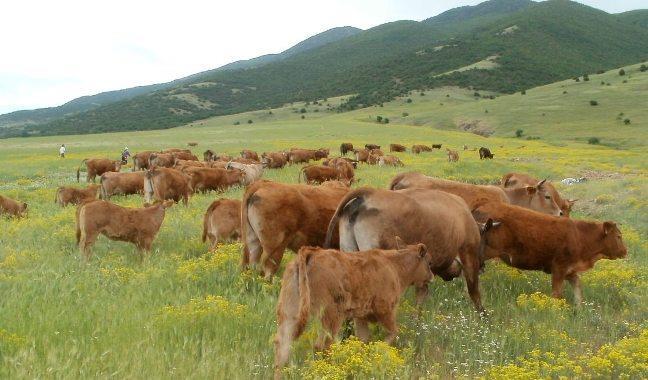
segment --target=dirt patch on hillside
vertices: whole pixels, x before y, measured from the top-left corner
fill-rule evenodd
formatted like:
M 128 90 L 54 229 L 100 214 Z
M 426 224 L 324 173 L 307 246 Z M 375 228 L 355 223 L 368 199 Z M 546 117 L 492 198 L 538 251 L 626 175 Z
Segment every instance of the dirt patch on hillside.
M 488 124 L 481 120 L 459 120 L 457 123 L 457 128 L 460 130 L 476 134 L 484 137 L 488 137 L 494 133 L 494 131 Z
M 579 176 L 588 180 L 599 180 L 618 179 L 622 179 L 628 176 L 617 172 L 606 172 L 591 170 L 584 170 L 580 172 Z

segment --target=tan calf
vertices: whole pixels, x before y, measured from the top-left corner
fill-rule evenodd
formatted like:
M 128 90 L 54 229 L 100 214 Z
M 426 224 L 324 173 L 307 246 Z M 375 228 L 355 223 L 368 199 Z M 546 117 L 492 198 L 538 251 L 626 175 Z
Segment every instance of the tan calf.
M 26 216 L 27 212 L 27 207 L 28 207 L 27 203 L 15 201 L 15 200 L 0 195 L 0 215 L 4 215 L 7 216 L 20 218 Z
M 55 203 L 62 207 L 66 207 L 69 204 L 78 205 L 78 204 L 96 199 L 100 186 L 95 184 L 90 184 L 84 189 L 78 189 L 78 188 L 62 186 L 57 189 L 55 197 Z
M 210 250 L 214 249 L 219 242 L 225 242 L 239 240 L 241 235 L 241 201 L 230 199 L 220 199 L 215 201 L 210 205 L 205 214 L 203 220 L 203 228 L 202 241 L 205 242 L 209 237 L 210 245 Z

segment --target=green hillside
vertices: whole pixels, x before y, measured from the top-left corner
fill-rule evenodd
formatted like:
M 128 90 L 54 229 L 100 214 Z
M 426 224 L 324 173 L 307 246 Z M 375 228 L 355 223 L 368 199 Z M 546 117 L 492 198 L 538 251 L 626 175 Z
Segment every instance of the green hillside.
M 631 23 L 619 22 L 618 17 L 577 3 L 559 0 L 528 4 L 506 0 L 493 0 L 486 4 L 491 11 L 483 13 L 462 11 L 447 20 L 457 19 L 469 26 L 464 29 L 456 27 L 454 22 L 432 19 L 425 22 L 399 21 L 385 24 L 279 61 L 244 70 L 215 71 L 179 86 L 111 104 L 44 125 L 22 129 L 0 130 L 1 136 L 88 133 L 109 131 L 162 129 L 209 117 L 277 106 L 290 102 L 319 99 L 346 94 L 358 94 L 339 107 L 341 111 L 382 103 L 413 89 L 442 87 L 450 85 L 508 93 L 642 60 L 648 55 L 648 30 Z M 453 71 L 472 65 L 491 56 L 495 65 L 488 69 Z

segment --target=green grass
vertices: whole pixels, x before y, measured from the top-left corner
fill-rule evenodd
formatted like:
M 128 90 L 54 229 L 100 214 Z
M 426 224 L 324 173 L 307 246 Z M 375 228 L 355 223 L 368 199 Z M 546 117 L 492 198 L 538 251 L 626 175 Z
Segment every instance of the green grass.
M 406 169 L 385 169 L 363 166 L 356 173 L 362 185 L 384 187 L 397 172 L 414 169 L 431 175 L 477 183 L 496 183 L 505 172 L 519 171 L 553 179 L 587 176 L 592 180 L 573 186 L 556 185 L 566 197 L 579 199 L 573 217 L 621 222 L 629 254 L 626 260 L 600 263 L 583 279 L 586 304 L 581 308 L 533 309 L 516 302 L 520 294 L 550 293 L 550 279 L 546 274 L 518 271 L 490 262 L 482 279 L 482 291 L 489 318 L 484 320 L 475 315 L 461 279 L 446 283 L 435 279 L 419 318 L 409 293 L 400 308 L 401 333 L 395 345 L 406 362 L 397 372 L 402 378 L 437 375 L 444 377 L 485 375 L 491 367 L 510 363 L 536 349 L 576 358 L 647 328 L 648 204 L 646 137 L 646 110 L 639 107 L 645 96 L 646 77 L 632 72 L 625 85 L 611 73 L 590 76 L 590 82 L 564 82 L 490 100 L 475 100 L 471 91 L 448 88 L 411 94 L 412 104 L 400 99 L 384 105 L 347 113 L 326 112 L 326 106 L 309 106 L 304 120 L 297 112 L 304 104 L 204 120 L 171 130 L 8 140 L 0 140 L 0 193 L 30 203 L 28 219 L 0 221 L 0 378 L 82 378 L 107 377 L 132 378 L 268 378 L 272 372 L 272 350 L 278 282 L 269 285 L 251 273 L 241 273 L 238 266 L 240 246 L 227 244 L 211 255 L 200 239 L 203 212 L 215 197 L 241 197 L 241 189 L 192 197 L 187 208 L 177 205 L 169 209 L 149 263 L 139 264 L 134 246 L 99 238 L 91 264 L 82 266 L 74 241 L 74 208 L 61 209 L 52 202 L 56 186 L 74 183 L 74 170 L 85 157 L 116 157 L 125 144 L 133 151 L 183 146 L 190 141 L 200 142 L 194 154 L 208 148 L 235 155 L 242 147 L 263 151 L 295 147 L 339 147 L 340 142 L 390 144 L 440 143 L 460 151 L 460 163 L 448 164 L 443 150 L 416 156 L 398 152 Z M 294 377 L 311 369 L 305 361 L 315 357 L 310 350 L 313 330 L 297 343 L 292 359 Z M 484 120 L 496 132 L 490 139 L 455 130 L 458 118 Z M 298 166 L 267 172 L 266 178 L 283 182 L 297 182 Z M 476 151 L 462 151 L 464 143 L 471 148 L 489 146 L 496 159 L 481 162 Z M 114 198 L 120 205 L 141 206 L 141 197 Z M 511 137 L 517 128 L 542 139 L 530 141 Z M 621 111 L 633 120 L 630 126 L 619 125 L 614 117 Z M 61 160 L 56 157 L 60 143 L 68 145 L 68 158 Z M 601 138 L 601 146 L 588 145 L 585 140 L 593 135 Z M 388 125 L 374 123 L 377 115 L 391 118 Z M 598 99 L 600 106 L 590 107 L 588 100 Z M 610 81 L 612 86 L 600 86 L 600 80 Z M 571 302 L 571 291 L 567 286 L 566 297 Z

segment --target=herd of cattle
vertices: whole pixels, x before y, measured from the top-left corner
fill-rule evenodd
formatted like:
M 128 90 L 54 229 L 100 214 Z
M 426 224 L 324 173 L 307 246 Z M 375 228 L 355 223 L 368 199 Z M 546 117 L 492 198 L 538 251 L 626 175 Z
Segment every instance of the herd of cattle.
M 316 349 L 326 348 L 337 335 L 345 320 L 354 320 L 356 335 L 364 340 L 369 338 L 368 322 L 379 322 L 388 332 L 387 340 L 391 341 L 397 333 L 396 309 L 404 290 L 413 285 L 418 303 L 425 297 L 430 280 L 435 275 L 447 281 L 463 276 L 470 297 L 476 309 L 483 312 L 478 278 L 486 260 L 497 259 L 513 267 L 526 270 L 541 270 L 551 275 L 553 297 L 561 297 L 565 279 L 572 285 L 576 304 L 582 301 L 579 274 L 593 267 L 597 260 L 623 258 L 627 253 L 618 226 L 612 221 L 599 222 L 569 219 L 574 200 L 563 199 L 550 182 L 519 173 L 506 174 L 499 185 L 475 185 L 436 178 L 413 172 L 397 174 L 386 189 L 365 187 L 351 189 L 359 163 L 402 166 L 399 157 L 384 154 L 378 145 L 368 144 L 360 150 L 345 142 L 340 148 L 341 156 L 329 158 L 329 149 L 297 149 L 259 154 L 244 149 L 237 158 L 205 151 L 202 162 L 188 150 L 172 149 L 159 152 L 142 152 L 133 156 L 133 172 L 120 172 L 122 162 L 99 158 L 82 160 L 90 183 L 99 175 L 100 185 L 90 184 L 84 189 L 62 186 L 57 189 L 55 201 L 62 206 L 76 204 L 76 240 L 85 261 L 91 259 L 91 248 L 99 235 L 135 244 L 142 256 L 148 252 L 170 206 L 180 200 L 186 205 L 192 193 L 226 189 L 232 186 L 246 186 L 242 199 L 217 199 L 209 206 L 204 215 L 202 239 L 214 247 L 220 242 L 238 240 L 243 241 L 242 266 L 256 268 L 270 281 L 279 268 L 286 248 L 298 254 L 284 272 L 277 310 L 278 331 L 275 340 L 275 365 L 279 374 L 288 359 L 291 343 L 302 334 L 309 319 L 318 316 L 325 331 L 318 340 Z M 304 166 L 299 172 L 307 184 L 287 184 L 260 179 L 265 170 L 322 160 L 321 164 Z M 144 194 L 145 208 L 127 208 L 109 202 L 111 195 Z M 24 214 L 28 205 L 0 196 L 0 210 L 18 216 Z M 410 150 L 415 154 L 441 148 L 439 144 L 434 146 L 414 145 Z M 404 145 L 390 144 L 390 153 L 407 151 Z M 494 157 L 488 149 L 480 148 L 480 159 Z M 456 151 L 448 150 L 448 160 L 459 159 Z

